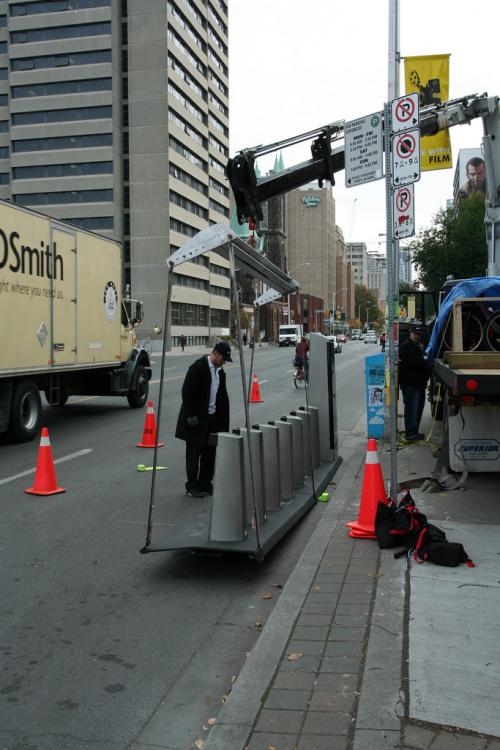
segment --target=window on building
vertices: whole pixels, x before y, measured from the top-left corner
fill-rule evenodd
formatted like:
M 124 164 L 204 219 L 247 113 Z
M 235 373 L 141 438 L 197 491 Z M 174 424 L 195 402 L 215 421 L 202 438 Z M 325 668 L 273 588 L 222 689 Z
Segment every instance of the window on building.
M 101 162 L 75 163 L 20 167 L 13 167 L 13 179 L 32 179 L 58 177 L 104 174 L 112 174 L 113 170 L 113 161 L 103 161 Z
M 229 328 L 229 318 L 230 310 L 222 310 L 211 308 L 210 314 L 211 324 L 212 327 Z
M 104 217 L 83 217 L 85 218 L 78 217 L 65 219 L 67 222 L 79 227 L 93 231 L 114 229 L 114 220 L 112 216 L 106 216 Z
M 111 91 L 112 87 L 112 78 L 96 78 L 90 79 L 71 81 L 63 81 L 52 83 L 43 83 L 12 87 L 12 98 L 20 98 L 46 96 L 65 94 L 82 93 L 102 91 Z
M 88 148 L 108 146 L 112 146 L 112 133 L 107 134 L 99 134 L 72 136 L 63 136 L 51 138 L 25 139 L 12 141 L 12 148 L 13 152 L 21 152 L 51 150 L 59 150 L 77 148 Z
M 197 216 L 206 220 L 208 219 L 208 210 L 205 208 L 172 190 L 169 190 L 169 198 L 170 202 Z
M 14 202 L 23 205 L 52 205 L 82 203 L 109 202 L 113 202 L 113 189 L 98 189 L 96 190 L 67 191 L 36 193 L 17 194 L 13 196 Z
M 92 64 L 111 62 L 111 50 L 97 50 L 93 51 L 65 54 L 47 55 L 26 58 L 18 58 L 11 60 L 11 70 L 18 71 L 30 69 L 40 69 L 67 66 L 72 66 Z
M 12 114 L 12 125 L 18 125 L 60 122 L 76 121 L 98 119 L 112 119 L 112 106 L 99 106 L 97 107 L 84 107 L 55 110 L 22 112 Z
M 111 4 L 111 0 L 40 0 L 39 2 L 21 3 L 15 3 L 9 6 L 11 17 L 54 12 L 102 7 L 109 7 Z
M 40 28 L 21 31 L 12 31 L 10 35 L 11 44 L 57 40 L 102 35 L 106 35 L 111 33 L 111 23 L 108 21 L 103 22 L 73 25 Z
M 208 322 L 208 307 L 199 305 L 188 304 L 176 302 L 172 302 L 171 317 L 171 323 L 175 325 L 207 326 Z
M 208 190 L 207 186 L 171 162 L 170 161 L 169 168 L 169 174 L 195 190 L 201 193 L 206 196 L 208 195 Z
M 179 141 L 172 136 L 169 136 L 169 147 L 181 155 L 193 164 L 202 170 L 208 172 L 207 163 L 196 154 L 186 147 Z

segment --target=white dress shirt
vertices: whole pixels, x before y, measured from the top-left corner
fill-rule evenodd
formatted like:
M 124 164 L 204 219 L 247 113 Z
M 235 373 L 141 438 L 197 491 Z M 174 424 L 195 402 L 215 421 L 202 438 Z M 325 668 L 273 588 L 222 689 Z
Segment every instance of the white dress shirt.
M 208 411 L 209 415 L 215 414 L 216 410 L 216 399 L 217 393 L 219 386 L 219 373 L 221 368 L 215 367 L 211 360 L 210 355 L 208 357 L 208 362 L 211 374 L 211 382 L 210 397 Z

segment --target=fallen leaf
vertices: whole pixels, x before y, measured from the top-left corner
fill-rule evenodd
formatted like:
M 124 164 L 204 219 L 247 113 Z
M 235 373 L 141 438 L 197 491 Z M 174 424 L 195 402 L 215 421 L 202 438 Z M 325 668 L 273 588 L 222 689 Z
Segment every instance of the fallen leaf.
M 321 589 L 322 588 L 318 585 L 313 587 L 313 591 L 320 591 Z
M 231 683 L 234 683 L 237 677 L 236 675 L 233 675 L 231 679 Z
M 205 743 L 203 739 L 199 738 L 200 739 L 196 739 L 194 743 L 194 747 L 198 749 L 196 750 L 203 750 L 205 745 Z
M 272 587 L 280 589 L 284 588 L 282 584 L 272 584 L 271 583 Z
M 228 693 L 224 693 L 221 697 L 221 701 L 223 705 L 227 700 L 229 696 L 228 697 Z
M 259 629 L 262 629 L 263 625 L 263 623 L 259 621 L 255 622 L 255 627 Z
M 207 722 L 208 726 L 212 726 L 217 722 L 217 718 L 213 717 L 215 718 L 209 718 Z
M 260 598 L 264 600 L 268 600 L 273 598 L 273 595 L 270 593 L 264 593 Z
M 302 658 L 303 654 L 301 653 L 295 652 L 297 653 L 292 653 L 287 656 L 289 657 L 287 657 L 289 661 L 296 661 Z

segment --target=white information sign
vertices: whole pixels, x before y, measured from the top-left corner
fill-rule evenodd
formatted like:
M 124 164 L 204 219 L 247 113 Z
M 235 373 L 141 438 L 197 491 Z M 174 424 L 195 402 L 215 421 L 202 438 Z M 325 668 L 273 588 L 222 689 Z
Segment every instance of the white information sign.
M 345 143 L 345 182 L 347 188 L 383 178 L 383 151 L 382 114 L 378 112 L 352 121 L 346 122 L 344 127 Z
M 417 128 L 394 135 L 392 139 L 392 182 L 395 187 L 415 182 L 420 179 L 420 130 Z
M 391 103 L 392 131 L 396 133 L 401 131 L 410 129 L 418 126 L 419 122 L 419 93 L 415 92 L 395 99 Z
M 393 194 L 393 233 L 394 239 L 400 239 L 413 236 L 415 232 L 414 188 L 414 184 L 409 184 L 404 186 L 395 188 Z

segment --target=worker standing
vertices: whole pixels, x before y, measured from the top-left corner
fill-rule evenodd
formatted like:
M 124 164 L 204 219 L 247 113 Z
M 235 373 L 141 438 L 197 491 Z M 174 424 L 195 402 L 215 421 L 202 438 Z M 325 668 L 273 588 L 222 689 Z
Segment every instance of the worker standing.
M 399 350 L 399 359 L 398 380 L 403 394 L 404 406 L 405 436 L 407 441 L 413 441 L 425 438 L 425 435 L 419 432 L 420 423 L 425 403 L 425 393 L 428 376 L 428 366 L 424 354 L 424 345 L 422 341 L 424 329 L 418 326 L 411 326 L 409 340 L 402 345 Z

